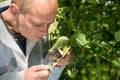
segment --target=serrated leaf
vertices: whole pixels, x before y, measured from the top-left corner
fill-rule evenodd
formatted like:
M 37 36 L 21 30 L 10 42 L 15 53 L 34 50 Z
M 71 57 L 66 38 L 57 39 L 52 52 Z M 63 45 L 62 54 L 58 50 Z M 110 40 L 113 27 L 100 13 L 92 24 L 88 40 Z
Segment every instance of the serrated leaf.
M 90 47 L 87 45 L 85 45 L 89 43 L 90 42 L 86 39 L 86 35 L 81 33 L 81 34 L 76 35 L 78 36 L 76 39 L 77 43 L 82 46 L 84 46 L 88 48 Z

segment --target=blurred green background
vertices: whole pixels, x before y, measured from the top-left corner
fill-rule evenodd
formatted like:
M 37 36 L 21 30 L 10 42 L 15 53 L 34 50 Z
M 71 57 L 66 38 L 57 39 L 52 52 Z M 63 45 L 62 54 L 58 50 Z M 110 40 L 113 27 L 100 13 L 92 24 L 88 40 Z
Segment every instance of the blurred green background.
M 4 1 L 6 0 L 0 0 L 0 2 Z
M 67 36 L 70 40 L 70 42 L 69 42 L 73 49 L 72 58 L 72 63 L 66 67 L 59 80 L 120 80 L 120 0 L 59 0 L 59 9 L 58 14 L 56 18 L 56 23 L 57 28 L 51 36 L 53 38 L 53 42 L 60 36 Z

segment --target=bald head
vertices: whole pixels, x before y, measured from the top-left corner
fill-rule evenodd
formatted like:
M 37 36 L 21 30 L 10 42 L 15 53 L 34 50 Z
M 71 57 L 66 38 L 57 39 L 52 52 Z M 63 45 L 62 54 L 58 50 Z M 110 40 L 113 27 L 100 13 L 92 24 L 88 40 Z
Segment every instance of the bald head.
M 57 11 L 57 0 L 39 0 L 40 4 L 40 7 L 42 7 L 40 11 L 44 10 L 43 9 L 47 11 L 45 12 L 49 12 L 48 13 L 52 11 Z
M 57 13 L 57 7 L 58 3 L 57 5 L 57 0 L 12 0 L 11 3 L 15 3 L 19 8 L 19 11 L 22 13 L 27 14 L 25 13 L 30 13 L 32 8 L 33 10 L 37 8 L 39 8 L 39 11 L 43 12 L 42 11 L 42 10 L 46 10 L 46 12 L 56 11 Z M 40 6 L 35 6 L 38 5 Z

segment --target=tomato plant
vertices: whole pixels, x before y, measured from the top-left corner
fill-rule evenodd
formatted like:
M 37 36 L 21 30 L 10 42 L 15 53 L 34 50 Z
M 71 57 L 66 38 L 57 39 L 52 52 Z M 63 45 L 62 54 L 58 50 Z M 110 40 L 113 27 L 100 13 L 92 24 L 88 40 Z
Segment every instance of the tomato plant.
M 72 61 L 70 65 L 66 66 L 66 67 L 61 76 L 59 80 L 119 80 L 120 78 L 120 14 L 120 0 L 59 0 L 59 7 L 58 14 L 54 22 L 58 24 L 53 26 L 57 27 L 56 28 L 51 35 L 53 45 L 56 39 L 61 36 L 67 36 L 69 39 L 69 43 L 72 47 L 73 48 L 72 57 Z

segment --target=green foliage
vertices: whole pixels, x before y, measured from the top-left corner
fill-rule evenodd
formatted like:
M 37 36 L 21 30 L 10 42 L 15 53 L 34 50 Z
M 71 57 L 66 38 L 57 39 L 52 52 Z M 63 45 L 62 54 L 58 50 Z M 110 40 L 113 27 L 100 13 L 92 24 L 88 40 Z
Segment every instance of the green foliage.
M 60 80 L 119 80 L 120 78 L 120 60 L 119 62 L 120 54 L 120 7 L 120 0 L 59 0 L 59 7 L 58 14 L 56 18 L 57 26 L 56 30 L 53 31 L 55 32 L 51 34 L 51 36 L 53 43 L 58 37 L 62 36 L 66 36 L 68 37 L 70 41 L 69 43 L 72 47 L 73 48 L 72 57 L 72 63 L 66 67 L 64 71 L 61 76 Z
M 4 1 L 6 0 L 0 0 L 0 2 Z
M 61 38 L 60 36 L 54 44 L 49 50 L 51 52 L 55 49 L 61 49 L 65 46 L 66 46 L 69 40 L 67 37 L 63 36 L 61 36 Z

